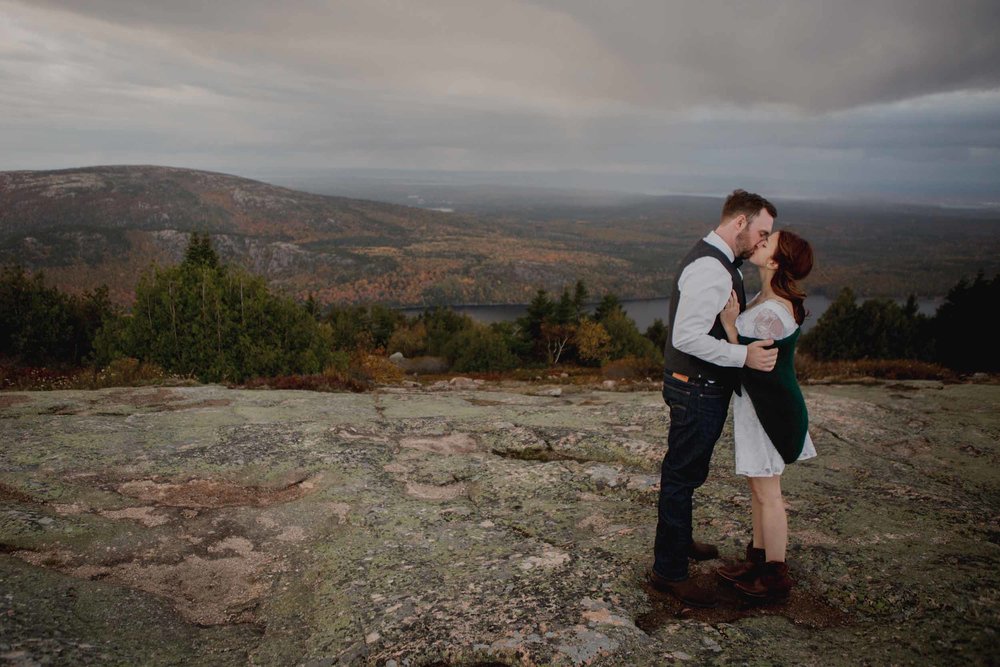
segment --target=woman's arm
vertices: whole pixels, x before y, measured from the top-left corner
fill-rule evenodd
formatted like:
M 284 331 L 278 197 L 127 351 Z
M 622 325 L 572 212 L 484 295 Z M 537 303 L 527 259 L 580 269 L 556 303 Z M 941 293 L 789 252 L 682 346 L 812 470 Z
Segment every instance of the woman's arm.
M 735 291 L 732 291 L 726 305 L 720 313 L 720 320 L 726 332 L 729 343 L 738 343 L 738 335 L 735 323 L 736 319 L 739 314 L 739 303 Z

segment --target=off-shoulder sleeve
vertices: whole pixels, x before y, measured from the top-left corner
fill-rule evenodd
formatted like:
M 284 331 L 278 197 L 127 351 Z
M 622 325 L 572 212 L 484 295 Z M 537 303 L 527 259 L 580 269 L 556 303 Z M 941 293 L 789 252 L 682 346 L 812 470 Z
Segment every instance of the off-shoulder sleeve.
M 757 309 L 752 323 L 753 331 L 753 336 L 760 339 L 779 339 L 785 337 L 785 326 L 779 314 L 770 308 L 769 304 Z

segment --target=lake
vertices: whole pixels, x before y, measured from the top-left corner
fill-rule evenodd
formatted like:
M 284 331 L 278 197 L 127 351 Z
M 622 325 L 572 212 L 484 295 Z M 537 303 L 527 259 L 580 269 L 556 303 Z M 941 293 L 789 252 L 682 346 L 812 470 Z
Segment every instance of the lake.
M 669 298 L 623 300 L 622 304 L 627 314 L 634 319 L 639 330 L 644 332 L 653 322 L 658 317 L 666 322 L 669 303 Z M 450 307 L 456 312 L 467 315 L 476 321 L 485 324 L 504 321 L 512 321 L 525 313 L 527 305 L 458 305 Z M 804 333 L 812 327 L 833 301 L 824 295 L 812 295 L 806 298 L 806 307 L 809 313 L 802 327 Z M 918 298 L 918 306 L 921 313 L 932 316 L 943 301 L 943 297 Z M 411 317 L 423 312 L 425 308 L 405 308 L 399 310 Z M 896 298 L 900 304 L 905 303 L 906 298 Z M 597 304 L 591 304 L 591 309 Z

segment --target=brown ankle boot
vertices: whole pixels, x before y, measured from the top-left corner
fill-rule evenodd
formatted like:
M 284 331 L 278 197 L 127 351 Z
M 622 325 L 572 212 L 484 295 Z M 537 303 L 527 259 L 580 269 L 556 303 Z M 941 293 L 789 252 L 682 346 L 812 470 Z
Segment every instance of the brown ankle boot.
M 698 561 L 710 560 L 719 558 L 719 552 L 716 546 L 695 541 L 689 546 L 688 553 L 689 558 Z
M 746 552 L 746 557 L 744 561 L 730 565 L 717 568 L 716 572 L 720 578 L 731 584 L 742 583 L 749 583 L 755 580 L 765 562 L 765 549 L 754 548 L 752 541 L 747 543 Z
M 767 602 L 783 600 L 787 598 L 791 589 L 794 585 L 794 581 L 788 576 L 788 568 L 786 562 L 768 561 L 762 567 L 757 578 L 750 582 L 745 583 L 741 582 L 735 585 L 736 589 L 748 597 Z
M 718 606 L 718 598 L 714 592 L 704 588 L 689 579 L 678 581 L 665 580 L 650 569 L 646 572 L 647 580 L 651 587 L 660 592 L 670 594 L 685 604 L 697 607 L 710 608 Z

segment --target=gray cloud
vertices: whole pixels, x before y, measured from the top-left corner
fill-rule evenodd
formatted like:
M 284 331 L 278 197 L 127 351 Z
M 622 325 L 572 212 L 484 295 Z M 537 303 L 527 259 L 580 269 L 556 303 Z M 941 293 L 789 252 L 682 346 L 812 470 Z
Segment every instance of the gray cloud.
M 900 189 L 937 180 L 973 184 L 984 197 L 996 189 L 982 173 L 1000 171 L 1000 7 L 994 2 L 763 0 L 754 3 L 558 0 L 300 2 L 289 6 L 260 1 L 74 0 L 0 1 L 0 168 L 40 168 L 100 162 L 164 162 L 251 174 L 286 168 L 339 167 L 541 170 L 577 169 L 663 177 L 663 188 L 752 177 L 774 184 L 806 181 L 836 189 L 874 178 Z
M 638 64 L 655 100 L 662 101 L 787 105 L 814 113 L 967 88 L 995 88 L 1000 82 L 1000 42 L 994 38 L 1000 25 L 1000 4 L 986 0 L 946 3 L 929 0 L 808 0 L 797 2 L 762 0 L 750 3 L 705 0 L 695 3 L 656 3 L 655 20 L 642 16 L 651 3 L 634 2 L 590 4 L 589 20 L 627 60 Z
M 589 0 L 463 0 L 300 2 L 289 7 L 262 0 L 153 2 L 121 0 L 32 1 L 32 6 L 46 6 L 59 11 L 52 20 L 74 25 L 81 18 L 156 36 L 163 45 L 194 54 L 204 61 L 290 70 L 333 81 L 404 86 L 429 93 L 499 100 L 510 94 L 512 104 L 575 102 L 599 107 L 602 102 L 668 108 L 717 103 L 786 105 L 811 111 L 825 111 L 967 88 L 1000 87 L 1000 5 L 991 0 L 963 0 L 951 3 L 928 0 L 761 0 L 751 3 L 714 0 L 664 2 L 657 0 L 623 0 L 613 3 Z

